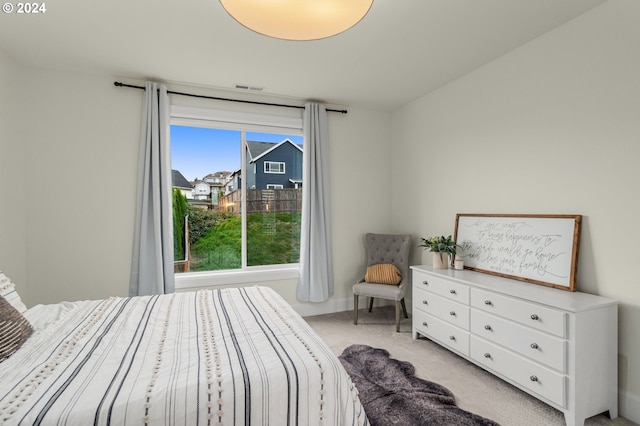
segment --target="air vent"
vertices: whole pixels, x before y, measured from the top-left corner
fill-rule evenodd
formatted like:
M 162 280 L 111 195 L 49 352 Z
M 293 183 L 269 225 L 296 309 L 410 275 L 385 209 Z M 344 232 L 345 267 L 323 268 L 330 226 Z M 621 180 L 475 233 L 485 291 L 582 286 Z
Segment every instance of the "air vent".
M 237 84 L 236 82 L 235 87 L 237 89 L 255 91 L 261 91 L 264 89 L 261 87 L 254 86 L 243 84 Z

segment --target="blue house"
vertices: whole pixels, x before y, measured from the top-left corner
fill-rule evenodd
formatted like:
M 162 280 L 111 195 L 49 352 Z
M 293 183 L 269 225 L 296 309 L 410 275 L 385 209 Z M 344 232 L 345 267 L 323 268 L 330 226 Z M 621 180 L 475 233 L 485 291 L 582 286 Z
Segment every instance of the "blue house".
M 290 139 L 286 139 L 279 143 L 258 142 L 250 141 L 246 141 L 247 149 L 247 189 L 275 189 L 298 188 L 302 188 L 302 172 L 303 150 L 301 146 L 295 144 Z

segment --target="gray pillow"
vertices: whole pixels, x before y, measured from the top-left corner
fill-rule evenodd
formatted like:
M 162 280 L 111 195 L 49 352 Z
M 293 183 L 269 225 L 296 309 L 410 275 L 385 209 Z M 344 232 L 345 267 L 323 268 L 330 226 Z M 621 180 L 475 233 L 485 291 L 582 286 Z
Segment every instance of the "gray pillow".
M 22 345 L 33 333 L 33 328 L 26 318 L 2 296 L 0 296 L 0 363 L 8 358 L 19 349 Z
M 21 313 L 24 313 L 27 309 L 16 290 L 15 291 L 15 286 L 7 276 L 0 270 L 0 296 L 4 297 L 5 299 Z

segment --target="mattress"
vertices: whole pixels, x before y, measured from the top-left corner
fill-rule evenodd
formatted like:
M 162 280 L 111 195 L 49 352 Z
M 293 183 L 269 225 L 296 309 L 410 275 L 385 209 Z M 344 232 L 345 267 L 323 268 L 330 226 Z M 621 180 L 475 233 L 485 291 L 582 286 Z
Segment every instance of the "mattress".
M 356 388 L 333 352 L 296 312 L 274 290 L 258 286 L 150 296 L 120 298 L 36 306 L 24 314 L 37 330 L 18 351 L 0 365 L 0 424 L 113 425 L 367 425 L 368 421 L 358 398 Z

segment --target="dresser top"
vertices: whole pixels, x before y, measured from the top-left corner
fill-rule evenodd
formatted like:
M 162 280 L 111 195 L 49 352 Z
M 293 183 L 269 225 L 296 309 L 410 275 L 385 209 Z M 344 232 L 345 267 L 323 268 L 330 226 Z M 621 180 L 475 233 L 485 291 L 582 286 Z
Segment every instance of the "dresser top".
M 414 270 L 445 278 L 468 285 L 473 288 L 479 288 L 515 297 L 571 312 L 579 312 L 618 304 L 618 300 L 581 292 L 572 292 L 513 279 L 470 270 L 440 269 L 435 269 L 427 265 L 415 265 L 410 268 Z

